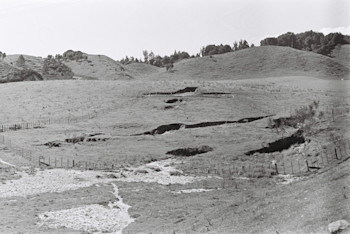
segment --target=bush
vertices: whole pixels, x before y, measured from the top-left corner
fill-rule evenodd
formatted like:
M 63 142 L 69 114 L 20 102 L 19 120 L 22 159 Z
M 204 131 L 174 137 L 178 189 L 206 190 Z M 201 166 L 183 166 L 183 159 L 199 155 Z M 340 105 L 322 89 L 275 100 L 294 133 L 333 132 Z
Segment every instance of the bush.
M 294 114 L 289 117 L 283 117 L 278 119 L 274 119 L 270 118 L 268 123 L 269 127 L 270 128 L 275 129 L 278 133 L 283 132 L 285 132 L 285 128 L 287 127 L 291 127 L 301 129 L 308 133 L 311 131 L 311 125 L 316 121 L 316 117 L 321 118 L 325 117 L 323 112 L 319 112 L 317 116 L 317 110 L 319 106 L 319 101 L 313 101 L 310 105 L 301 107 L 298 109 L 296 109 Z
M 44 75 L 52 75 L 65 76 L 72 77 L 74 74 L 71 69 L 60 61 L 55 59 L 51 56 L 47 56 L 49 57 L 45 59 L 44 60 L 42 71 Z

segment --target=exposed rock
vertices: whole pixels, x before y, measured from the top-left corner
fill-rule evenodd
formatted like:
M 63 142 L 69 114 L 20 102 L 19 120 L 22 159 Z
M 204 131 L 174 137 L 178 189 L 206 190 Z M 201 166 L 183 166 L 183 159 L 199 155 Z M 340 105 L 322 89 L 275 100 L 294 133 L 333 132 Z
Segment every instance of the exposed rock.
M 341 233 L 346 229 L 349 227 L 349 223 L 345 220 L 338 220 L 334 222 L 333 222 L 328 225 L 328 231 L 332 234 Z

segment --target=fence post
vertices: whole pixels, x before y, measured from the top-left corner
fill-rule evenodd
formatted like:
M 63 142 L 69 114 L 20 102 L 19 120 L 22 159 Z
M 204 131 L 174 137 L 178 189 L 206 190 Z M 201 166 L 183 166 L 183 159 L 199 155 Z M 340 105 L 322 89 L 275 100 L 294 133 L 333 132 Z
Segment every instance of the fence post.
M 309 169 L 309 165 L 307 159 L 306 162 L 307 169 L 308 173 L 310 170 Z
M 75 165 L 75 161 L 73 159 L 72 164 L 73 169 Z
M 301 172 L 300 165 L 299 159 L 298 161 L 297 159 L 298 164 L 299 174 Z
M 335 154 L 335 158 L 338 159 L 337 153 L 337 149 L 335 148 L 334 147 Z
M 275 169 L 277 176 L 279 174 L 278 169 L 277 163 L 273 164 L 275 165 Z
M 292 174 L 294 174 L 293 167 L 293 162 L 292 164 L 293 161 L 291 159 L 291 166 Z

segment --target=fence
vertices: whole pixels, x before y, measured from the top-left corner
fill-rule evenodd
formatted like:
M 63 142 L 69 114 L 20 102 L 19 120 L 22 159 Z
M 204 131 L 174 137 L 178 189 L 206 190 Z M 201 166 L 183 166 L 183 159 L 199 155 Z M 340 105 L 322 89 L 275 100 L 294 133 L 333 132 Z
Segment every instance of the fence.
M 13 131 L 24 129 L 30 129 L 41 128 L 47 125 L 54 124 L 66 124 L 77 123 L 81 121 L 83 121 L 87 119 L 92 119 L 98 117 L 99 115 L 107 113 L 111 111 L 111 108 L 107 108 L 101 110 L 92 112 L 85 115 L 77 116 L 71 116 L 59 118 L 51 118 L 40 120 L 35 121 L 18 123 L 14 124 L 4 124 L 0 125 L 0 132 Z
M 238 175 L 236 176 L 247 175 L 250 177 L 255 177 L 268 176 L 272 174 L 290 174 L 299 175 L 314 170 L 320 169 L 339 160 L 349 157 L 350 153 L 350 141 L 342 138 L 327 146 L 320 148 L 318 156 L 311 158 L 301 158 L 297 159 L 292 157 L 287 157 L 281 158 L 274 163 L 265 161 L 261 162 L 257 160 L 249 160 L 232 165 L 224 166 L 213 166 L 197 173 L 217 174 L 224 177 L 227 176 Z M 66 159 L 40 155 L 36 154 L 31 151 L 15 145 L 10 138 L 0 135 L 0 143 L 7 146 L 15 154 L 27 160 L 29 166 L 44 166 L 54 168 L 77 168 L 87 170 L 111 170 L 115 169 L 117 165 L 112 164 L 105 162 L 81 161 L 74 159 Z M 59 119 L 50 119 L 43 121 L 30 122 L 11 125 L 1 125 L 0 131 L 18 130 L 22 129 L 39 128 L 51 124 L 74 123 L 87 118 L 93 118 L 97 116 L 99 112 L 94 113 L 78 117 L 70 117 Z M 349 113 L 349 108 L 335 108 L 331 109 L 327 109 L 328 113 L 332 114 L 333 118 L 338 115 Z M 99 113 L 104 113 L 111 110 L 108 108 Z
M 350 139 L 340 139 L 326 146 L 320 147 L 319 151 L 316 155 L 311 157 L 295 158 L 294 155 L 288 156 L 284 156 L 281 154 L 273 161 L 267 161 L 260 155 L 257 157 L 235 163 L 228 165 L 221 165 L 217 164 L 199 171 L 200 165 L 194 165 L 194 174 L 202 175 L 205 174 L 212 174 L 220 176 L 224 178 L 240 177 L 241 176 L 253 178 L 266 177 L 279 174 L 286 175 L 301 175 L 313 171 L 325 168 L 350 157 Z M 83 170 L 113 170 L 117 168 L 117 165 L 105 162 L 97 161 L 99 162 L 71 159 L 66 159 L 49 156 L 37 155 L 31 151 L 25 149 L 14 145 L 11 139 L 10 139 L 2 135 L 0 137 L 0 143 L 7 146 L 14 154 L 27 160 L 28 166 L 56 168 L 71 168 Z M 9 167 L 0 168 L 0 172 L 14 172 L 15 168 Z
M 16 146 L 10 138 L 0 135 L 0 144 L 5 145 L 9 149 L 17 156 L 19 156 L 27 160 L 28 166 L 34 166 L 56 168 L 72 168 L 90 170 L 105 170 L 109 169 L 111 170 L 115 169 L 116 165 L 105 162 L 96 162 L 83 160 L 70 159 L 66 159 L 49 156 L 37 155 L 33 151 L 27 150 L 21 147 Z

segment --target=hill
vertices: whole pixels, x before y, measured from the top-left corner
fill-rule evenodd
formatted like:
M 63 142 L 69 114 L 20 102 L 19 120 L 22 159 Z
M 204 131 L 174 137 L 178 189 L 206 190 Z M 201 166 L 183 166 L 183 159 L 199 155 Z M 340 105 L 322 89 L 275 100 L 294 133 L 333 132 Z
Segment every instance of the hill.
M 6 63 L 2 61 L 0 61 L 0 83 L 14 82 L 23 81 L 28 81 L 43 80 L 43 78 L 40 74 L 35 71 L 28 69 L 19 69 Z
M 132 64 L 125 65 L 125 69 L 126 68 L 134 72 L 135 73 L 139 74 L 141 77 L 145 75 L 152 75 L 157 73 L 161 71 L 163 69 L 149 64 L 141 63 L 130 63 Z
M 112 80 L 123 79 L 127 79 L 134 78 L 135 74 L 129 69 L 124 68 L 123 65 L 106 56 L 102 55 L 87 55 L 87 60 L 78 60 L 80 61 L 71 60 L 63 61 L 64 64 L 71 68 L 76 77 L 87 79 Z
M 28 55 L 23 55 L 23 56 L 25 60 L 25 67 L 26 67 L 37 72 L 41 74 L 42 73 L 43 61 L 44 61 L 43 58 L 39 57 L 32 56 Z M 19 68 L 16 63 L 20 55 L 21 54 L 15 54 L 13 55 L 7 55 L 3 62 L 5 62 L 17 68 Z
M 23 75 L 28 72 L 32 70 L 31 74 L 35 74 L 36 78 L 31 78 L 28 80 L 35 80 L 42 79 L 46 80 L 61 79 L 72 79 L 73 75 L 69 68 L 59 62 L 55 60 L 46 60 L 40 57 L 35 57 L 35 56 L 15 54 L 16 55 L 8 55 L 3 61 L 15 69 L 20 71 L 24 69 L 27 72 L 19 72 Z M 22 61 L 19 65 L 18 60 L 21 55 L 22 57 Z M 2 74 L 5 76 L 10 75 L 4 71 Z M 44 72 L 44 67 L 46 67 L 46 72 Z M 19 81 L 22 79 L 16 79 Z M 26 80 L 28 79 L 23 79 Z
M 350 45 L 346 44 L 348 45 L 340 45 L 336 46 L 336 48 L 332 51 L 332 55 L 336 61 L 337 60 L 340 63 L 350 68 Z
M 177 79 L 210 79 L 217 80 L 238 79 L 262 77 L 297 76 L 307 76 L 331 79 L 349 78 L 350 71 L 349 68 L 340 63 L 335 59 L 311 52 L 297 50 L 288 47 L 270 46 L 265 46 L 261 47 L 256 47 L 223 54 L 183 60 L 175 64 L 175 73 L 166 73 L 164 68 L 162 75 L 174 77 L 176 75 Z

